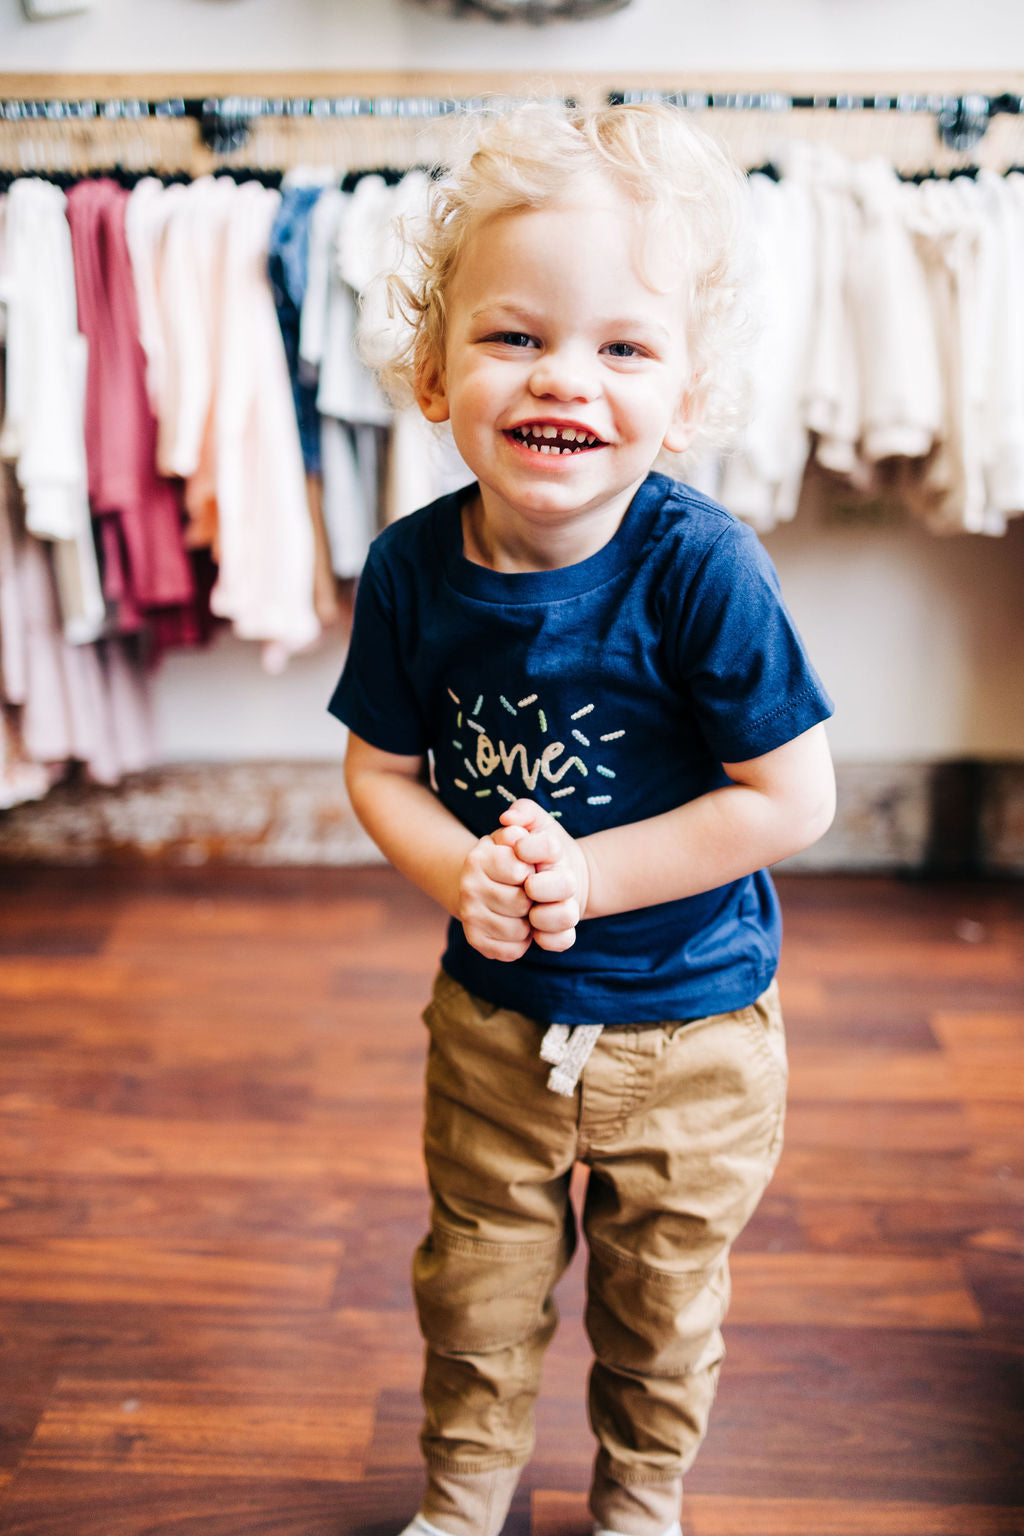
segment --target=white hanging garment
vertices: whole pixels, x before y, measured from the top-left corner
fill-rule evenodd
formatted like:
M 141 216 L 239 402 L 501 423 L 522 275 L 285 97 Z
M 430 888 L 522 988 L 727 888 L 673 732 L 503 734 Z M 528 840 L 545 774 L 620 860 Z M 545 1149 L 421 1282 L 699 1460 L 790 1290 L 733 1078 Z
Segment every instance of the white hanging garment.
M 762 532 L 793 518 L 797 509 L 810 441 L 803 400 L 816 281 L 813 265 L 815 255 L 814 214 L 806 181 L 796 178 L 778 182 L 757 173 L 749 178 L 759 257 L 757 312 L 763 324 L 749 360 L 752 386 L 750 417 L 722 462 L 721 477 L 712 491 L 736 514 Z
M 861 387 L 861 454 L 870 465 L 892 457 L 925 458 L 938 435 L 942 424 L 943 386 L 934 318 L 921 261 L 907 226 L 906 205 L 916 194 L 916 187 L 901 183 L 891 165 L 877 158 L 851 167 L 852 184 L 861 214 L 847 276 Z
M 416 405 L 397 411 L 391 435 L 387 471 L 384 517 L 390 523 L 472 482 L 474 477 L 459 453 L 446 423 L 439 427 L 427 421 Z
M 147 357 L 147 386 L 158 425 L 157 466 L 162 474 L 188 479 L 198 472 L 210 430 L 217 352 L 221 266 L 233 184 L 206 175 L 186 186 L 165 186 L 148 177 L 134 188 L 126 209 L 126 230 L 139 299 L 141 337 Z
M 270 232 L 280 200 L 278 193 L 251 181 L 234 188 L 227 231 L 215 407 L 218 578 L 211 597 L 212 612 L 231 621 L 239 637 L 264 642 L 264 666 L 279 672 L 290 655 L 311 645 L 321 630 L 314 606 L 314 542 L 298 428 L 285 352 L 266 268 Z
M 901 498 L 934 532 L 1002 532 L 1005 520 L 991 517 L 987 503 L 984 457 L 987 361 L 990 323 L 983 299 L 992 274 L 993 232 L 976 184 L 966 177 L 950 181 L 927 181 L 916 189 L 917 196 L 907 202 L 908 220 L 924 269 L 935 322 L 944 387 L 943 423 L 937 447 L 919 473 L 906 466 L 900 481 Z
M 379 177 L 365 177 L 357 184 L 339 231 L 338 244 L 340 272 L 361 298 L 360 343 L 369 355 L 394 356 L 408 338 L 408 323 L 401 314 L 390 312 L 387 293 L 382 281 L 383 274 L 411 275 L 413 262 L 408 239 L 426 212 L 431 182 L 424 172 L 412 171 L 391 188 Z M 472 481 L 473 477 L 446 430 L 439 432 L 424 420 L 417 406 L 411 404 L 396 411 L 391 438 L 384 517 L 389 523 Z
M 144 177 L 133 189 L 125 208 L 125 231 L 136 294 L 140 341 L 146 358 L 145 383 L 150 406 L 160 427 L 162 416 L 166 367 L 164 343 L 164 327 L 160 296 L 160 274 L 162 247 L 167 221 L 174 205 L 173 197 L 165 195 L 173 189 L 167 188 L 155 177 Z M 186 188 L 178 187 L 173 190 L 182 197 Z
M 982 422 L 987 524 L 992 532 L 998 530 L 1010 516 L 1024 514 L 1024 255 L 1024 176 L 1017 172 L 1006 177 L 982 170 L 977 181 L 991 231 L 991 261 L 981 300 L 987 315 L 984 325 L 982 364 L 984 368 Z
M 356 343 L 357 310 L 356 293 L 342 271 L 341 256 L 343 235 L 349 215 L 356 209 L 356 195 L 331 188 L 322 193 L 311 215 L 308 276 L 300 327 L 300 359 L 316 371 L 318 380 L 317 407 L 321 414 L 347 422 L 387 426 L 393 411 L 382 395 L 369 368 L 359 359 Z
M 858 237 L 860 214 L 851 189 L 851 163 L 823 144 L 794 143 L 786 148 L 785 173 L 806 183 L 814 212 L 814 271 L 816 282 L 804 394 L 805 422 L 816 435 L 814 454 L 821 466 L 838 475 L 855 479 L 858 467 L 857 445 L 861 435 L 858 359 L 847 282 L 851 254 Z
M 87 347 L 78 329 L 74 270 L 64 194 L 54 185 L 35 179 L 15 180 L 6 201 L 5 273 L 2 286 L 7 312 L 6 412 L 0 439 L 0 453 L 13 462 L 25 501 L 27 527 L 35 537 L 55 542 L 55 564 L 64 632 L 73 643 L 88 643 L 101 632 L 105 617 L 88 500 L 84 432 L 84 412 Z

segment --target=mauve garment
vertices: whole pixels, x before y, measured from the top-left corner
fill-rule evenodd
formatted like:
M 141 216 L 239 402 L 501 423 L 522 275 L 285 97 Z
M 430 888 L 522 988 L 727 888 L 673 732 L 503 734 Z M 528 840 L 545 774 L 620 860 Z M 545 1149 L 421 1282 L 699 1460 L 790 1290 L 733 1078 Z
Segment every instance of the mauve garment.
M 153 629 L 158 649 L 169 644 L 191 643 L 199 638 L 194 573 L 183 540 L 180 489 L 156 471 L 156 423 L 148 401 L 134 281 L 125 231 L 126 190 L 109 179 L 80 182 L 68 192 L 67 206 L 74 258 L 80 329 L 89 345 L 85 426 L 90 500 L 99 521 L 106 597 L 116 605 L 123 629 L 132 630 L 144 622 Z

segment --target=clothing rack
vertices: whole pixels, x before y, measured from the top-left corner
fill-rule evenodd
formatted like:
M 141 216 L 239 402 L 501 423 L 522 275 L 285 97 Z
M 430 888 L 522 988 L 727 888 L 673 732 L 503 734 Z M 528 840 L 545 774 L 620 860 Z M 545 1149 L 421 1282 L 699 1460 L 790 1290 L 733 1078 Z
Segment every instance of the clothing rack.
M 115 165 L 129 174 L 151 167 L 157 174 L 193 176 L 221 169 L 281 170 L 312 164 L 331 165 L 344 175 L 379 166 L 444 165 L 461 122 L 472 113 L 502 111 L 539 89 L 522 75 L 349 74 L 247 76 L 0 76 L 0 167 L 10 175 L 59 173 L 72 179 Z M 1024 164 L 1024 80 L 1004 77 L 922 77 L 875 91 L 863 76 L 836 77 L 816 83 L 799 76 L 764 84 L 741 77 L 695 77 L 682 87 L 663 74 L 622 89 L 612 76 L 556 77 L 539 86 L 551 99 L 595 105 L 603 102 L 658 100 L 682 107 L 709 126 L 747 168 L 772 162 L 779 145 L 796 136 L 828 142 L 854 159 L 882 155 L 903 175 L 950 174 L 969 167 L 1004 170 Z
M 610 93 L 609 100 L 621 103 L 658 100 L 692 111 L 719 110 L 763 112 L 809 111 L 927 113 L 934 117 L 939 138 L 948 147 L 959 152 L 972 149 L 986 132 L 990 119 L 1003 114 L 1018 116 L 1024 112 L 1024 97 L 1008 92 L 992 95 L 969 93 L 961 95 L 913 92 L 882 94 L 793 95 L 772 91 L 710 93 L 689 91 L 670 92 L 640 89 Z
M 502 99 L 485 96 L 462 98 L 423 95 L 374 97 L 347 95 L 306 97 L 230 96 L 155 99 L 49 100 L 15 99 L 0 102 L 0 118 L 8 122 L 88 122 L 98 120 L 136 122 L 146 119 L 192 119 L 199 123 L 204 142 L 214 150 L 235 148 L 248 137 L 253 120 L 267 118 L 327 120 L 370 118 L 422 121 L 500 108 Z M 864 94 L 794 95 L 773 90 L 728 92 L 637 89 L 608 92 L 609 102 L 663 101 L 689 111 L 723 111 L 766 112 L 809 111 L 924 113 L 933 115 L 940 140 L 959 152 L 972 148 L 984 134 L 993 116 L 1024 113 L 1024 97 L 1006 91 L 997 95 L 918 92 Z

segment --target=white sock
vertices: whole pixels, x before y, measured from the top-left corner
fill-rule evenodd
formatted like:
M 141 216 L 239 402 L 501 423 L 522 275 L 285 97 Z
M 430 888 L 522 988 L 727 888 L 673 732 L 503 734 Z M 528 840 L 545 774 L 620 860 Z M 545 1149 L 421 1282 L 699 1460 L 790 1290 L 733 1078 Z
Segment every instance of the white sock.
M 622 1533 L 618 1533 L 611 1529 L 596 1525 L 595 1524 L 593 1536 L 622 1536 Z M 663 1534 L 663 1536 L 682 1536 L 680 1523 L 676 1520 Z
M 407 1527 L 401 1532 L 399 1536 L 448 1536 L 448 1534 L 442 1531 L 427 1520 L 421 1514 L 417 1514 Z

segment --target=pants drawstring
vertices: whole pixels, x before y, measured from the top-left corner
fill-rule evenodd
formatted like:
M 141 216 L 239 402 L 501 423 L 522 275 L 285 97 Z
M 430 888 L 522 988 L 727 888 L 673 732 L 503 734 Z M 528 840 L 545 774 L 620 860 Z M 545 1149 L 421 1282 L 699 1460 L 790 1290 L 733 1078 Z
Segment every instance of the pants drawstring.
M 568 1098 L 573 1095 L 581 1074 L 603 1029 L 603 1024 L 581 1024 L 574 1026 L 555 1023 L 550 1025 L 542 1040 L 540 1052 L 541 1059 L 553 1065 L 547 1080 L 548 1089 Z

